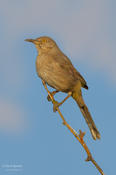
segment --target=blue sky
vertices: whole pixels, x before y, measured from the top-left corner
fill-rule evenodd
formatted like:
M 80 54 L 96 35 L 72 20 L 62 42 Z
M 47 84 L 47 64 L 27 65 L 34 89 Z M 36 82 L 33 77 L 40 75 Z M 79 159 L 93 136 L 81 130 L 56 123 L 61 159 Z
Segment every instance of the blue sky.
M 115 136 L 115 127 L 116 119 L 115 115 L 116 81 L 116 24 L 115 19 L 116 13 L 115 9 L 116 5 L 116 1 L 101 0 L 81 0 L 76 1 L 56 0 L 51 0 L 47 1 L 43 0 L 23 0 L 18 1 L 10 0 L 1 1 L 0 10 L 0 45 L 1 49 L 0 54 L 0 80 L 1 84 L 0 89 L 0 161 L 0 174 L 7 175 L 13 174 L 24 175 L 29 175 L 36 174 L 47 175 L 58 174 L 62 175 L 67 174 L 98 174 L 97 170 L 89 163 L 85 163 L 86 155 L 77 141 L 63 125 L 61 120 L 57 113 L 53 113 L 51 104 L 46 99 L 47 94 L 42 85 L 41 80 L 37 77 L 35 67 L 35 61 L 37 53 L 35 47 L 31 44 L 23 41 L 27 38 L 35 38 L 44 35 L 52 37 L 57 43 L 61 49 L 72 61 L 75 66 L 85 78 L 89 87 L 89 91 L 83 90 L 83 96 L 90 111 L 101 134 L 101 141 L 93 141 L 87 126 L 74 100 L 70 99 L 60 108 L 67 120 L 77 131 L 80 129 L 86 132 L 85 139 L 95 159 L 101 166 L 106 174 L 114 174 L 115 170 L 115 149 L 116 145 Z M 22 167 L 17 171 L 8 169 L 7 165 L 19 165 Z M 59 100 L 64 97 L 63 93 L 56 96 Z

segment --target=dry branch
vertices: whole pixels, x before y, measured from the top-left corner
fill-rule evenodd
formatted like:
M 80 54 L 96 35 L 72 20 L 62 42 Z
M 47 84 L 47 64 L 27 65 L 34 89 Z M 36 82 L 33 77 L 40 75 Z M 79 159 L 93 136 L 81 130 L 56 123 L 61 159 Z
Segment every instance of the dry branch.
M 57 111 L 62 119 L 63 123 L 70 131 L 72 133 L 82 146 L 86 152 L 87 153 L 87 157 L 86 161 L 91 161 L 96 168 L 97 168 L 101 175 L 104 175 L 103 171 L 97 163 L 93 158 L 91 153 L 83 139 L 85 134 L 85 133 L 80 130 L 79 132 L 81 132 L 79 134 L 67 123 L 61 112 L 57 106 Z M 51 99 L 51 100 L 53 104 L 55 100 L 54 99 L 54 98 L 49 91 L 47 87 L 47 86 L 43 80 L 42 82 L 48 94 Z

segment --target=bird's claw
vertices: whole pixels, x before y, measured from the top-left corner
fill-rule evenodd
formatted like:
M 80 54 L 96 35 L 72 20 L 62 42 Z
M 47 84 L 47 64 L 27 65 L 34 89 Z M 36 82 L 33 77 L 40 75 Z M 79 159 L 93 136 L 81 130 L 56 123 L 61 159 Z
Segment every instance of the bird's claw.
M 54 100 L 53 99 L 53 102 L 51 98 L 49 94 L 47 97 L 48 102 L 49 101 L 52 101 L 53 105 L 53 112 L 56 112 L 58 107 L 60 106 L 58 102 Z M 51 93 L 51 95 L 52 95 L 52 94 Z
M 59 107 L 59 103 L 58 102 L 54 100 L 53 103 L 53 112 L 56 112 L 58 107 Z
M 52 101 L 50 96 L 48 94 L 47 99 L 48 101 Z

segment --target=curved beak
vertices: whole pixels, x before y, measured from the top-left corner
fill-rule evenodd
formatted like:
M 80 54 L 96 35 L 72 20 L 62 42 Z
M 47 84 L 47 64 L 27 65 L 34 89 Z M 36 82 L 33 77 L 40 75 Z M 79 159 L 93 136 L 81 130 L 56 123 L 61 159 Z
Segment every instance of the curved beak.
M 24 41 L 35 43 L 36 40 L 34 39 L 25 39 Z

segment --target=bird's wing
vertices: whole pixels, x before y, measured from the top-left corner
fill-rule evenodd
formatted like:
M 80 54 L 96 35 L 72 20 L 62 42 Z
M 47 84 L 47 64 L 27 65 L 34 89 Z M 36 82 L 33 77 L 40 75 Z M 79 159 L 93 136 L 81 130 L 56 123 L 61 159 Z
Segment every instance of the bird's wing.
M 59 55 L 54 56 L 55 62 L 59 64 L 61 67 L 61 68 L 65 69 L 63 70 L 67 72 L 68 75 L 69 73 L 70 77 L 71 75 L 74 81 L 80 80 L 81 83 L 83 88 L 88 89 L 88 88 L 87 84 L 85 80 L 82 76 L 74 67 L 72 63 L 68 57 L 63 54 Z

